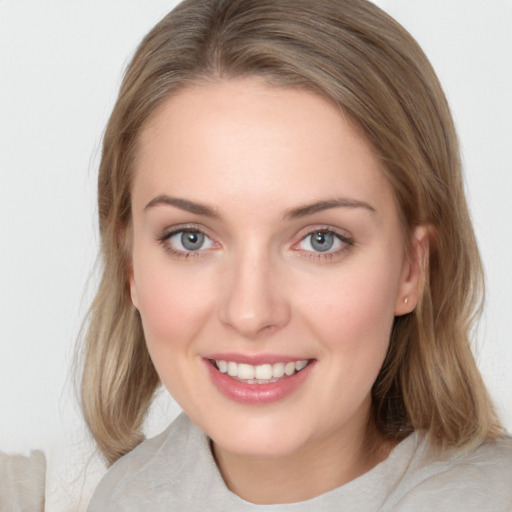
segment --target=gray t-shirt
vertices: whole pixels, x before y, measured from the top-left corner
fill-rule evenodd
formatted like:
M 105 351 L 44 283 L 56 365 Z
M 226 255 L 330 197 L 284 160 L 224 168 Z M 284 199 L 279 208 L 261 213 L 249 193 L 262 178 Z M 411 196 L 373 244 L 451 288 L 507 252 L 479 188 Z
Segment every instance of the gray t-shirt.
M 366 473 L 343 486 L 304 502 L 281 505 L 257 505 L 246 502 L 230 491 L 225 485 L 212 456 L 208 438 L 182 413 L 162 434 L 146 441 L 113 465 L 99 484 L 89 505 L 88 512 L 133 512 L 148 511 L 155 512 L 226 511 L 249 512 L 261 511 L 272 512 L 311 512 L 318 511 L 363 512 L 455 512 L 512 512 L 512 439 L 506 438 L 471 451 L 448 451 L 441 454 L 431 447 L 425 436 L 416 431 L 398 445 L 385 460 Z

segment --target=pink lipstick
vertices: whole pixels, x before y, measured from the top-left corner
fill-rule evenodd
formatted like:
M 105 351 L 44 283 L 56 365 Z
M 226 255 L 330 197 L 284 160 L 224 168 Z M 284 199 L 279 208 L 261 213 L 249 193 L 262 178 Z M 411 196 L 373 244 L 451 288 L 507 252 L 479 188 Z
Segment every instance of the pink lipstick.
M 204 359 L 208 372 L 213 383 L 220 392 L 228 398 L 240 403 L 258 405 L 269 404 L 283 399 L 298 389 L 307 378 L 315 365 L 315 360 L 301 359 L 279 356 L 246 356 L 231 354 L 216 354 Z

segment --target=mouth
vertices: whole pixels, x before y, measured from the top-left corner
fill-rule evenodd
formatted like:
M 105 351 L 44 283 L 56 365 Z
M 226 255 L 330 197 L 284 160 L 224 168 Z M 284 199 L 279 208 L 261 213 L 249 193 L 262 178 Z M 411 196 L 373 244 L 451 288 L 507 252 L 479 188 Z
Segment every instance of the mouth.
M 293 361 L 268 363 L 254 365 L 219 359 L 211 359 L 210 362 L 219 372 L 228 376 L 237 381 L 248 384 L 261 385 L 275 383 L 287 379 L 304 370 L 312 361 L 307 359 Z
M 262 355 L 257 357 L 245 356 L 239 354 L 229 355 L 212 355 L 204 359 L 211 381 L 221 394 L 231 400 L 247 405 L 262 405 L 275 403 L 297 392 L 304 387 L 316 365 L 317 359 L 291 359 L 285 356 L 271 355 L 267 357 Z

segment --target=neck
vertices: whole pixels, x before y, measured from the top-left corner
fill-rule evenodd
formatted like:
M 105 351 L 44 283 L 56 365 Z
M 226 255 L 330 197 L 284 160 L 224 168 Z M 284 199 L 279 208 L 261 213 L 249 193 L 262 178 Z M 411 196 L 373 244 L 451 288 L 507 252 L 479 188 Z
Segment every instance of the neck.
M 272 458 L 247 457 L 227 452 L 213 442 L 213 452 L 219 469 L 228 488 L 244 500 L 256 504 L 274 504 L 298 502 L 307 500 L 345 484 L 368 471 L 388 456 L 393 446 L 390 442 L 386 441 L 372 424 L 368 428 L 349 433 L 343 432 L 336 432 L 331 436 L 319 442 L 310 443 L 294 453 L 284 457 Z

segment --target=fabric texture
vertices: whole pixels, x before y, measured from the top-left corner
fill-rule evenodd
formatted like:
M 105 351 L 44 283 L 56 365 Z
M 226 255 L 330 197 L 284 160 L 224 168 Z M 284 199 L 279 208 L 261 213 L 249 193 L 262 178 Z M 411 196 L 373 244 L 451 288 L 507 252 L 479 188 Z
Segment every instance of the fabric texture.
M 182 413 L 162 434 L 144 442 L 112 466 L 98 486 L 89 505 L 88 512 L 133 512 L 146 511 L 159 512 L 178 511 L 297 512 L 331 511 L 356 512 L 455 512 L 512 512 L 512 439 L 507 437 L 494 444 L 486 444 L 473 451 L 452 451 L 440 453 L 430 446 L 426 436 L 416 431 L 398 445 L 385 460 L 368 472 L 343 486 L 304 502 L 281 505 L 255 505 L 241 499 L 225 486 L 212 455 L 208 438 Z
M 32 451 L 29 458 L 19 455 L 8 455 L 0 452 L 0 512 L 42 512 L 44 508 L 45 478 L 46 470 L 46 461 L 43 453 L 39 451 Z

